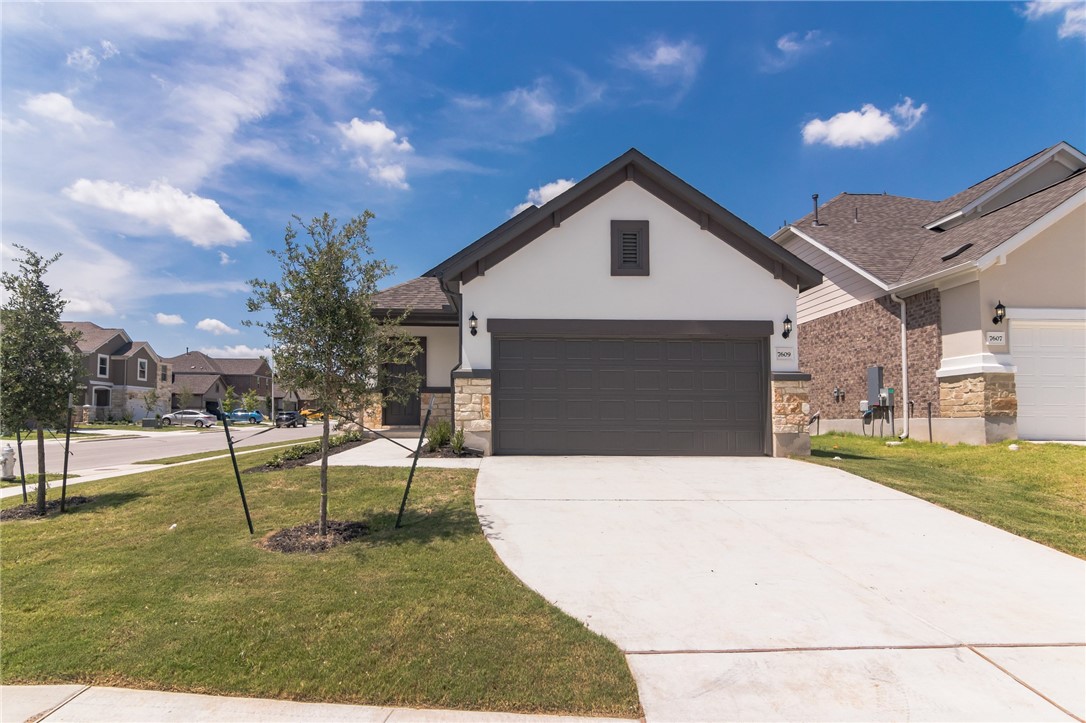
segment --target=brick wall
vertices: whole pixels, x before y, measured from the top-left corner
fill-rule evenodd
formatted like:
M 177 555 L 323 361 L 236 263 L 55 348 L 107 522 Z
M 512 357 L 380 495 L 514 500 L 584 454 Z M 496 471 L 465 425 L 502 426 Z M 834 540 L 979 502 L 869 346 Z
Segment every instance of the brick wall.
M 901 392 L 901 358 L 899 306 L 888 295 L 800 325 L 797 330 L 801 371 L 812 375 L 808 396 L 812 412 L 821 411 L 824 419 L 860 418 L 859 401 L 867 397 L 866 370 L 868 366 L 881 365 L 884 369 L 884 385 Z M 925 416 L 927 402 L 933 402 L 933 417 L 940 414 L 940 388 L 935 373 L 941 362 L 940 298 L 937 289 L 906 297 L 910 399 L 915 403 L 914 416 Z M 835 387 L 844 388 L 845 398 L 840 402 L 834 402 L 833 391 Z

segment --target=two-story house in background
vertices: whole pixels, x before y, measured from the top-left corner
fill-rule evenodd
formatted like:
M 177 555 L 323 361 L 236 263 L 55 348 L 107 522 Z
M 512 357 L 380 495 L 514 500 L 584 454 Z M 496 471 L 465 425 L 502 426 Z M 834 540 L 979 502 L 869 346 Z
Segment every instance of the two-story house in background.
M 267 413 L 266 399 L 272 395 L 272 370 L 264 358 L 213 358 L 202 352 L 186 350 L 184 354 L 164 359 L 171 369 L 169 391 L 171 408 L 198 408 L 213 412 L 220 410 L 228 387 L 233 387 L 235 395 L 239 397 L 253 389 L 261 400 L 260 408 Z M 283 396 L 281 391 L 276 390 L 277 399 Z

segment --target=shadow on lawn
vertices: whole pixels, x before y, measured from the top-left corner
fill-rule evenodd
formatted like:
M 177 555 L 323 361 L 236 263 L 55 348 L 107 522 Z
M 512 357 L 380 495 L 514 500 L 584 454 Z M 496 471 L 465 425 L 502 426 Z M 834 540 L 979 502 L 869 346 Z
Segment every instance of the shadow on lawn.
M 872 460 L 877 458 L 867 456 L 847 453 L 839 450 L 812 450 L 811 456 L 831 460 L 835 457 L 840 457 L 844 460 Z
M 393 511 L 371 512 L 366 516 L 365 522 L 369 525 L 371 533 L 361 540 L 366 544 L 372 546 L 385 546 L 409 544 L 424 544 L 437 540 L 452 540 L 479 534 L 479 520 L 472 509 L 446 508 L 427 510 L 412 510 L 410 504 L 404 514 L 401 528 L 395 528 L 397 514 Z
M 128 492 L 120 492 L 102 493 L 96 494 L 90 497 L 87 503 L 70 509 L 69 512 L 76 514 L 96 511 L 101 508 L 107 508 L 118 507 L 148 495 L 143 492 L 130 491 Z

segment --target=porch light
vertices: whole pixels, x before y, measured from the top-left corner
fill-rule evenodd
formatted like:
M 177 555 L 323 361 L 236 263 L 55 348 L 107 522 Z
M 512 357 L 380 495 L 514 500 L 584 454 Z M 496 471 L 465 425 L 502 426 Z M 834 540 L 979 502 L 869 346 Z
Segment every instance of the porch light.
M 477 335 L 478 331 L 478 320 L 476 316 L 473 312 L 468 320 L 470 332 L 472 336 Z
M 995 315 L 993 318 L 993 324 L 1000 324 L 1006 315 L 1006 308 L 1000 301 L 995 307 Z
M 790 336 L 793 327 L 793 323 L 787 315 L 783 323 L 782 338 L 786 339 Z

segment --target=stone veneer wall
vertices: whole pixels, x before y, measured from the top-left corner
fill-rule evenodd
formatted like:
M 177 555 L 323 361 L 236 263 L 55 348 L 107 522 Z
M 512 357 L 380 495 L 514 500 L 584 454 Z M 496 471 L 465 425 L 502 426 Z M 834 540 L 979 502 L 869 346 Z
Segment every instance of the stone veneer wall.
M 808 431 L 808 423 L 810 411 L 808 391 L 810 382 L 801 375 L 785 375 L 771 381 L 772 401 L 773 456 L 805 456 L 810 454 L 810 439 Z
M 447 392 L 422 392 L 420 396 L 421 414 L 421 418 L 424 418 L 426 411 L 430 403 L 432 397 L 433 399 L 433 405 L 430 420 L 430 425 L 442 419 L 449 421 L 452 417 L 452 394 Z
M 884 386 L 891 387 L 901 394 L 901 354 L 899 304 L 885 296 L 802 324 L 797 329 L 801 370 L 811 375 L 809 398 L 812 411 L 821 411 L 823 419 L 860 419 L 859 402 L 867 396 L 866 367 L 881 365 L 884 369 Z M 941 388 L 935 373 L 941 362 L 941 318 L 939 290 L 931 290 L 906 298 L 906 319 L 909 368 L 909 397 L 915 403 L 914 416 L 926 416 L 926 403 L 933 402 L 933 417 L 940 414 Z M 844 401 L 835 402 L 832 391 L 836 386 L 845 390 Z M 899 408 L 894 412 L 901 417 L 905 411 Z
M 479 377 L 456 377 L 454 381 L 454 396 L 455 406 L 454 429 L 463 429 L 468 446 L 481 450 L 488 455 L 491 450 L 491 432 L 492 428 L 491 411 L 491 379 Z
M 947 377 L 940 380 L 940 412 L 942 417 L 957 418 L 983 417 L 988 418 L 1017 418 L 1017 404 L 1015 375 L 1010 373 L 983 373 L 979 374 Z

